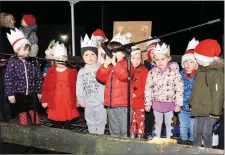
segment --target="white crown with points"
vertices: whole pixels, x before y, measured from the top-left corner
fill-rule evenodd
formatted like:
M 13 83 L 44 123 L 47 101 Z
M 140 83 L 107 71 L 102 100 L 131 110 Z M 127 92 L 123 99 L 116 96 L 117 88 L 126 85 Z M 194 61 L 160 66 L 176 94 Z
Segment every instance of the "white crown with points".
M 81 48 L 88 47 L 93 47 L 97 48 L 97 40 L 95 36 L 94 38 L 93 34 L 90 40 L 87 34 L 86 34 L 83 40 L 81 36 Z
M 66 56 L 67 57 L 68 56 L 67 51 L 67 50 L 62 42 L 60 45 L 59 42 L 56 42 L 56 43 L 53 48 L 52 50 L 54 54 L 54 59 L 60 56 Z
M 15 27 L 15 32 L 14 30 L 10 30 L 10 33 L 12 34 L 6 33 L 7 35 L 7 37 L 15 52 L 19 49 L 24 45 L 27 44 L 31 45 L 31 44 L 27 38 L 25 36 L 23 32 L 16 28 Z
M 195 47 L 199 44 L 199 41 L 194 38 L 190 41 L 189 41 L 186 51 L 193 49 L 194 51 Z
M 141 54 L 141 52 L 140 48 L 136 45 L 131 47 L 132 50 L 131 55 L 137 54 Z
M 170 54 L 170 46 L 164 43 L 162 45 L 158 44 L 156 46 L 153 52 L 155 53 L 153 54 L 165 54 L 169 56 Z
M 110 42 L 117 42 L 122 44 L 123 45 L 128 44 L 129 43 L 131 38 L 132 38 L 132 34 L 128 32 L 129 33 L 127 33 L 123 35 L 120 34 L 122 33 L 119 33 L 115 36 L 114 36 Z

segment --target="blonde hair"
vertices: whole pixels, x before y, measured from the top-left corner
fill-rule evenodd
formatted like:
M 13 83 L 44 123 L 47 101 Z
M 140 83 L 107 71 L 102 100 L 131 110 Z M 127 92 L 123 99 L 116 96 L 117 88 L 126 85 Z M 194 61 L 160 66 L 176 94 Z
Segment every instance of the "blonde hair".
M 4 27 L 8 28 L 8 26 L 11 22 L 11 21 L 15 22 L 13 15 L 10 14 L 5 12 L 1 12 L 3 13 L 0 13 L 0 27 Z

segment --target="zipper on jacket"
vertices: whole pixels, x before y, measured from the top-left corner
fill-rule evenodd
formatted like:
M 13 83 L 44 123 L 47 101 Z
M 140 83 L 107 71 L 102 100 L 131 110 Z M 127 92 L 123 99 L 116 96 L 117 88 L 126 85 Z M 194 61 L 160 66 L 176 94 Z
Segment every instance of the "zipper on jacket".
M 28 82 L 27 69 L 25 63 L 26 62 L 22 60 L 22 61 L 24 65 L 25 70 L 26 84 L 26 95 L 28 95 Z
M 112 107 L 112 85 L 113 75 L 113 71 L 112 71 L 110 79 L 110 107 Z

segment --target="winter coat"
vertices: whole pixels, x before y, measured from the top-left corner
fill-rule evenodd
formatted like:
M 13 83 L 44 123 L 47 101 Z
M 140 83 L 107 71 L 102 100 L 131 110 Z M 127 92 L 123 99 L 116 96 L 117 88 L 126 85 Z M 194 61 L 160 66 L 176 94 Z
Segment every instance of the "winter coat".
M 33 92 L 33 68 L 32 61 L 23 60 L 17 57 L 13 57 L 9 58 L 6 70 L 4 77 L 5 93 L 6 96 L 14 96 L 16 93 L 29 94 Z M 36 91 L 39 94 L 41 94 L 41 88 L 43 80 L 42 73 L 41 75 L 40 67 L 34 65 L 35 76 L 34 83 L 35 81 Z
M 177 63 L 173 62 L 169 63 L 167 67 L 163 71 L 157 67 L 155 67 L 149 71 L 146 82 L 145 91 L 145 105 L 152 105 L 153 101 L 160 102 L 174 102 L 175 104 L 176 105 L 183 106 L 183 81 L 181 76 L 179 72 L 179 67 Z
M 55 92 L 57 81 L 57 76 L 56 65 L 49 67 L 43 83 L 42 90 L 42 95 L 41 102 L 44 103 L 48 103 L 48 108 L 53 109 L 54 109 L 54 100 Z M 76 95 L 76 87 L 77 71 L 74 69 L 66 68 L 68 69 L 64 72 L 68 72 L 68 76 L 71 92 L 71 103 L 75 103 L 74 104 L 71 104 L 71 108 L 75 109 L 77 104 L 76 103 L 77 102 Z
M 139 67 L 135 69 L 135 72 L 132 84 L 133 84 L 133 88 L 134 92 L 133 93 L 137 96 L 133 98 L 134 102 L 133 100 L 133 108 L 138 109 L 144 109 L 144 92 L 147 76 L 149 71 L 142 65 L 140 66 Z
M 106 83 L 105 87 L 104 96 L 104 102 L 105 106 L 110 107 L 126 107 L 127 105 L 127 80 L 127 75 L 128 77 L 127 70 L 127 64 L 126 60 L 122 60 L 118 62 L 114 68 L 112 65 L 108 66 L 108 68 L 104 68 L 104 65 L 101 65 L 101 66 L 97 72 L 96 75 L 97 80 L 101 82 L 102 83 Z M 130 106 L 132 106 L 133 102 L 133 95 L 132 97 L 133 91 L 132 87 L 131 85 L 130 94 Z M 132 64 L 131 65 L 131 84 L 134 74 L 134 68 Z
M 190 102 L 189 102 L 192 107 L 191 110 L 193 116 L 213 116 L 218 117 L 221 115 L 223 107 L 224 99 L 224 62 L 223 60 L 219 60 L 208 66 L 204 67 L 200 66 L 197 72 L 197 75 L 195 79 L 191 97 L 190 98 Z
M 190 106 L 189 101 L 192 91 L 194 82 L 196 75 L 196 71 L 194 75 L 191 75 L 193 76 L 189 78 L 191 79 L 187 79 L 186 74 L 184 70 L 184 69 L 180 71 L 180 73 L 182 77 L 184 84 L 184 94 L 183 105 L 182 110 L 190 112 Z

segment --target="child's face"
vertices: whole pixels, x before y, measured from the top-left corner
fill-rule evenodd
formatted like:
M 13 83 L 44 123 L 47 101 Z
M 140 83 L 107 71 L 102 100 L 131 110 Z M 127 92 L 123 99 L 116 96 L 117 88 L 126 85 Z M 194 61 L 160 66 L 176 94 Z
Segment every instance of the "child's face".
M 154 54 L 153 58 L 155 63 L 156 63 L 156 65 L 157 67 L 162 69 L 166 67 L 168 63 L 171 59 L 171 57 L 167 56 L 169 55 L 163 54 L 157 53 L 159 54 Z
M 131 61 L 133 65 L 135 68 L 139 66 L 141 62 L 141 54 L 138 53 L 131 56 Z
M 122 52 L 118 52 L 114 53 L 116 57 L 117 61 L 117 62 L 123 59 L 125 58 L 123 57 L 127 56 Z
M 59 56 L 54 58 L 56 59 L 54 60 L 65 61 L 67 60 L 67 57 L 65 56 Z M 63 68 L 67 66 L 65 66 L 65 63 L 61 62 L 56 62 L 58 61 L 55 62 L 57 67 L 59 68 Z
M 198 64 L 194 63 L 196 62 L 190 59 L 186 60 L 184 62 L 184 67 L 188 73 L 190 73 L 194 70 L 196 69 L 197 65 Z
M 25 27 L 27 26 L 27 25 L 23 19 L 22 18 L 21 25 Z
M 102 40 L 98 40 L 97 43 L 98 47 L 102 47 L 100 46 L 105 42 Z
M 83 56 L 84 62 L 89 65 L 92 65 L 97 63 L 97 55 L 92 51 L 88 50 L 87 52 L 86 50 Z
M 28 47 L 25 45 L 23 45 L 16 53 L 19 55 L 17 56 L 26 57 L 30 54 L 30 47 Z

